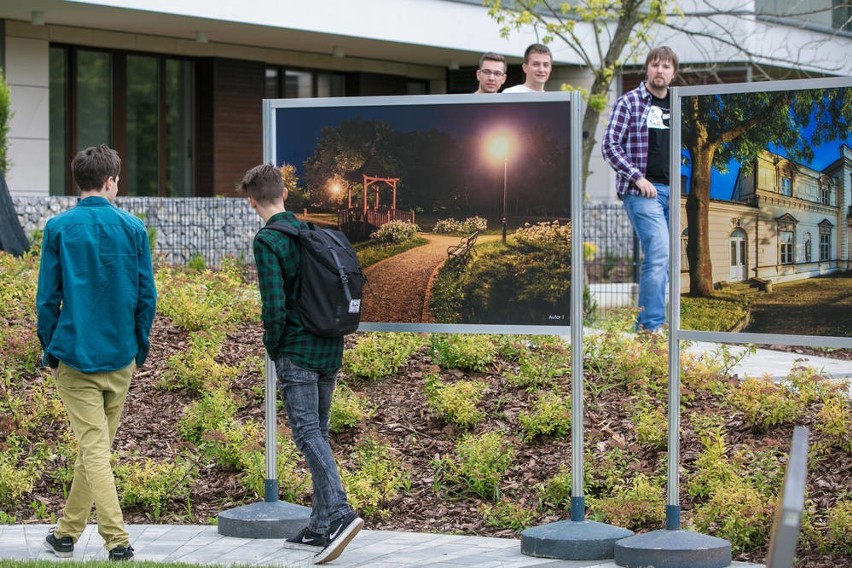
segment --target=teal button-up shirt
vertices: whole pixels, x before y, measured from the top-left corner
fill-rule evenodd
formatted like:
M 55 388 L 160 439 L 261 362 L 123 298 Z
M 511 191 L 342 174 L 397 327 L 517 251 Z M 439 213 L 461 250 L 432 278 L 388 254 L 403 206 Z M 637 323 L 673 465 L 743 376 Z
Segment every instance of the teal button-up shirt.
M 141 367 L 149 351 L 149 334 L 156 311 L 156 291 L 146 228 L 139 219 L 115 207 L 104 197 L 90 196 L 80 201 L 76 207 L 48 220 L 44 230 L 37 296 L 37 331 L 44 353 L 43 364 L 55 368 L 59 361 L 85 373 L 108 372 L 124 368 L 133 361 Z
M 299 270 L 301 256 L 297 239 L 273 230 L 260 230 L 255 237 L 253 247 L 262 302 L 262 318 L 264 329 L 263 343 L 269 356 L 274 360 L 281 356 L 285 356 L 304 369 L 315 371 L 328 371 L 340 368 L 342 363 L 343 337 L 324 338 L 314 335 L 304 328 L 300 316 L 294 308 L 300 291 Z M 267 225 L 280 220 L 298 226 L 299 222 L 291 212 L 281 212 L 274 215 L 268 220 Z

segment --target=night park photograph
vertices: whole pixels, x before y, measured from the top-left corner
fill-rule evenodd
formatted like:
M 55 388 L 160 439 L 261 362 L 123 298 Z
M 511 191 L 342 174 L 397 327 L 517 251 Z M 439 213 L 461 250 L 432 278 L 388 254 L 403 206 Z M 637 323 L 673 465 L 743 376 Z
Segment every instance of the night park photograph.
M 852 332 L 852 268 L 850 264 L 852 161 L 852 88 L 845 86 L 814 88 L 814 81 L 787 82 L 796 87 L 762 91 L 753 85 L 741 85 L 751 91 L 693 95 L 694 88 L 681 98 L 682 130 L 681 180 L 683 185 L 681 231 L 681 291 L 695 298 L 724 297 L 747 305 L 746 315 L 734 331 L 812 336 L 848 337 Z
M 290 192 L 286 206 L 303 220 L 342 231 L 354 245 L 366 277 L 362 307 L 363 324 L 414 324 L 420 330 L 435 329 L 435 324 L 494 330 L 491 326 L 541 326 L 550 330 L 569 326 L 570 260 L 570 102 L 567 95 L 555 93 L 542 97 L 392 97 L 340 100 L 272 101 L 274 156 Z

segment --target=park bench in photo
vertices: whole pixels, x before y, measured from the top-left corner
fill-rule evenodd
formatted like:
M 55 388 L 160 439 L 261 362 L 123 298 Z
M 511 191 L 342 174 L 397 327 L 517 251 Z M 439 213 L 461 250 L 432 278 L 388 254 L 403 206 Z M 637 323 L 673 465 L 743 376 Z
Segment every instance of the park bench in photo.
M 467 237 L 462 238 L 458 244 L 447 248 L 448 260 L 451 263 L 462 267 L 472 256 L 479 231 L 476 231 Z

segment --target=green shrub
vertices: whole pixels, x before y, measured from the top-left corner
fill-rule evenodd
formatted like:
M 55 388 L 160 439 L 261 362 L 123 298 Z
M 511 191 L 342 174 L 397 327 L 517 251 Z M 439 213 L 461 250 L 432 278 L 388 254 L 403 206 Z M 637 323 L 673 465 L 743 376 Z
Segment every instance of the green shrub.
M 519 370 L 517 374 L 507 373 L 506 378 L 510 383 L 531 390 L 555 386 L 557 378 L 570 376 L 570 351 L 562 341 L 548 345 L 543 345 L 518 351 L 517 356 Z
M 718 486 L 723 486 L 730 482 L 736 475 L 737 471 L 727 455 L 728 451 L 724 428 L 720 426 L 703 432 L 697 433 L 703 448 L 695 461 L 693 474 L 687 483 L 687 494 L 694 498 L 705 498 L 712 494 Z
M 824 552 L 831 550 L 848 553 L 852 548 L 852 499 L 847 498 L 838 501 L 835 505 L 828 510 L 826 518 L 825 533 L 825 537 L 821 544 L 820 549 Z
M 429 339 L 433 356 L 436 363 L 445 368 L 482 372 L 486 371 L 493 362 L 497 354 L 497 346 L 493 338 L 489 335 L 431 334 Z
M 848 453 L 852 453 L 852 410 L 848 399 L 839 394 L 826 399 L 823 406 L 817 414 L 817 421 L 814 425 L 814 429 L 828 439 L 830 443 Z
M 759 490 L 751 486 L 745 478 L 736 476 L 731 478 L 727 483 L 715 486 L 709 500 L 695 505 L 692 519 L 697 530 L 729 541 L 735 554 L 754 550 L 762 546 L 767 542 L 772 521 L 772 498 L 762 494 Z
M 490 526 L 518 531 L 524 530 L 532 525 L 536 518 L 536 514 L 535 510 L 522 503 L 516 503 L 503 498 L 493 505 L 484 504 L 479 511 L 486 523 Z
M 635 529 L 648 526 L 661 525 L 665 519 L 665 499 L 662 481 L 650 478 L 642 473 L 638 473 L 629 485 L 618 487 L 612 495 L 603 497 L 592 497 L 588 499 L 589 514 L 591 518 L 629 529 Z
M 416 224 L 398 220 L 393 220 L 384 224 L 374 232 L 370 234 L 370 238 L 374 241 L 387 244 L 392 243 L 401 243 L 415 238 L 420 229 Z
M 667 447 L 668 435 L 668 423 L 665 408 L 647 401 L 644 401 L 634 406 L 632 416 L 636 431 L 637 439 L 640 443 L 646 445 L 659 449 L 663 449 Z
M 524 433 L 524 440 L 529 441 L 541 435 L 547 435 L 563 437 L 570 431 L 571 421 L 571 398 L 563 397 L 557 391 L 543 391 L 534 399 L 529 412 L 521 412 L 518 418 Z
M 620 388 L 632 393 L 660 396 L 667 392 L 668 367 L 667 362 L 667 345 L 663 341 L 658 341 L 650 334 L 639 334 L 627 333 L 632 328 L 635 314 L 627 310 L 607 319 L 601 333 L 591 334 L 584 342 L 584 366 L 589 373 L 597 378 L 593 381 L 589 381 L 589 391 L 593 394 L 597 391 L 613 388 Z
M 496 500 L 499 496 L 499 482 L 503 474 L 511 465 L 515 456 L 515 450 L 504 434 L 497 432 L 489 432 L 476 436 L 469 434 L 464 436 L 456 445 L 456 458 L 439 458 L 433 461 L 435 472 L 435 483 L 439 485 L 445 481 L 450 484 L 463 484 L 466 490 L 485 499 Z
M 20 504 L 22 498 L 33 490 L 37 475 L 29 465 L 20 465 L 19 462 L 22 458 L 23 452 L 16 448 L 10 448 L 0 452 L 0 507 L 15 507 Z
M 478 406 L 484 392 L 489 385 L 484 381 L 475 381 L 461 380 L 450 383 L 443 383 L 437 375 L 431 375 L 426 378 L 425 387 L 428 407 L 439 417 L 447 422 L 466 428 L 478 424 L 486 415 Z
M 356 343 L 353 347 L 344 351 L 343 362 L 343 370 L 350 375 L 374 380 L 394 375 L 423 344 L 422 338 L 418 335 L 410 333 L 365 333 L 358 335 Z
M 542 503 L 548 506 L 563 510 L 570 511 L 573 480 L 570 469 L 563 464 L 554 475 L 537 486 L 537 492 Z
M 260 423 L 252 420 L 240 422 L 235 419 L 236 405 L 228 389 L 219 388 L 212 391 L 203 393 L 201 399 L 192 403 L 185 408 L 184 415 L 178 423 L 178 430 L 184 438 L 197 444 L 203 456 L 221 465 L 238 469 L 243 465 L 242 457 L 243 453 L 261 445 L 262 437 L 262 427 Z
M 205 433 L 211 431 L 222 430 L 233 420 L 237 409 L 236 404 L 227 388 L 220 387 L 211 391 L 202 393 L 201 399 L 193 402 L 184 408 L 184 414 L 178 424 L 178 430 L 184 438 L 191 442 L 200 443 Z
M 163 267 L 156 272 L 155 279 L 158 291 L 157 311 L 170 318 L 175 325 L 191 331 L 228 328 L 241 323 L 257 321 L 260 316 L 260 307 L 259 296 L 255 286 L 245 282 L 239 268 L 231 264 L 223 264 L 223 269 L 213 270 L 190 271 Z
M 374 411 L 364 396 L 359 395 L 346 386 L 341 384 L 337 388 L 333 397 L 330 410 L 329 429 L 332 433 L 338 433 L 346 429 L 355 428 L 364 420 L 374 415 Z
M 197 467 L 193 456 L 183 455 L 165 462 L 158 462 L 149 458 L 139 463 L 120 461 L 115 468 L 116 486 L 121 497 L 121 505 L 126 506 L 142 506 L 150 520 L 155 521 L 159 519 L 162 512 L 170 502 L 187 499 L 198 475 Z
M 311 485 L 311 480 L 309 474 L 299 467 L 301 457 L 295 445 L 291 439 L 279 436 L 277 440 L 277 468 L 276 466 L 279 496 L 283 501 L 300 504 L 306 504 Z M 266 470 L 266 457 L 265 450 L 256 449 L 243 452 L 241 458 L 242 482 L 245 487 L 259 497 L 265 497 L 267 475 Z
M 161 388 L 168 390 L 185 390 L 190 393 L 198 393 L 204 390 L 227 386 L 237 375 L 240 369 L 217 363 L 215 360 L 226 337 L 225 333 L 218 331 L 198 331 L 190 334 L 188 349 L 170 356 L 166 363 L 166 370 L 162 374 L 157 384 Z
M 750 378 L 741 382 L 731 393 L 731 403 L 744 414 L 754 428 L 759 430 L 782 424 L 794 424 L 801 414 L 804 406 L 800 398 L 783 386 L 777 385 L 769 378 Z
M 392 454 L 392 447 L 372 440 L 366 440 L 355 447 L 354 470 L 341 469 L 341 480 L 346 491 L 349 502 L 353 507 L 366 515 L 382 515 L 386 513 L 385 505 L 397 496 L 400 490 L 410 488 L 410 476 L 400 460 Z

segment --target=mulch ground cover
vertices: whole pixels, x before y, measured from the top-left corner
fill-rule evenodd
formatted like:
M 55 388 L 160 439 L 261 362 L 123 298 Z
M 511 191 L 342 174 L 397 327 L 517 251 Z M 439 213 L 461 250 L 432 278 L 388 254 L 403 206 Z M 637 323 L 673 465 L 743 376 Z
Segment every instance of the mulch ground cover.
M 425 349 L 421 349 L 396 376 L 378 381 L 347 381 L 350 387 L 365 396 L 376 409 L 375 415 L 356 429 L 332 436 L 332 445 L 343 467 L 352 464 L 352 449 L 366 437 L 389 444 L 406 465 L 411 477 L 411 488 L 389 502 L 384 513 L 367 518 L 367 528 L 509 537 L 518 537 L 517 531 L 489 526 L 478 511 L 483 501 L 455 493 L 449 488 L 436 488 L 432 463 L 435 457 L 453 455 L 455 441 L 464 431 L 435 419 L 426 406 L 424 391 L 425 375 L 440 371 L 442 378 L 479 378 L 488 382 L 482 405 L 489 417 L 471 431 L 476 433 L 498 429 L 519 435 L 518 416 L 531 395 L 503 378 L 509 363 L 499 359 L 487 373 L 466 373 L 438 368 Z M 192 397 L 180 392 L 171 392 L 155 387 L 169 356 L 187 349 L 188 333 L 173 326 L 167 318 L 157 317 L 152 335 L 152 348 L 149 361 L 135 376 L 115 444 L 119 456 L 132 454 L 167 461 L 188 445 L 179 434 L 176 426 Z M 617 388 L 587 396 L 585 423 L 587 451 L 600 452 L 616 447 L 634 454 L 634 471 L 654 475 L 665 460 L 665 451 L 652 449 L 638 443 L 630 415 L 630 398 Z M 571 466 L 570 435 L 563 438 L 546 437 L 527 444 L 514 437 L 517 457 L 500 484 L 501 493 L 536 511 L 540 502 L 535 486 L 556 474 L 561 466 Z M 237 473 L 212 464 L 204 464 L 188 501 L 173 502 L 157 523 L 207 523 L 223 510 L 260 500 L 243 488 Z M 852 492 L 852 456 L 838 451 L 830 460 L 824 460 L 809 474 L 808 497 L 819 508 L 834 502 L 838 496 Z M 737 412 L 725 417 L 731 451 L 744 446 L 789 449 L 792 427 L 777 427 L 757 434 Z M 260 325 L 247 325 L 230 333 L 217 360 L 234 366 L 249 357 L 263 356 Z M 700 396 L 685 410 L 682 467 L 693 463 L 701 447 L 689 428 L 690 415 L 719 413 L 719 404 L 709 396 Z M 240 411 L 240 416 L 263 421 L 263 405 L 256 395 L 263 379 L 247 368 L 232 384 L 232 389 L 252 402 Z M 45 473 L 33 493 L 33 499 L 58 515 L 64 500 L 56 484 Z M 800 550 L 800 566 L 814 568 L 852 566 L 852 554 L 822 555 L 812 550 Z M 149 513 L 137 507 L 124 510 L 127 523 L 150 523 Z M 43 522 L 29 505 L 10 512 L 21 522 Z M 535 526 L 568 518 L 568 511 L 538 513 Z M 765 562 L 766 547 L 736 556 L 738 560 Z M 59 425 L 44 430 L 46 440 L 58 439 L 65 426 Z M 286 417 L 280 415 L 280 428 L 286 430 Z M 690 514 L 686 503 L 683 514 Z

